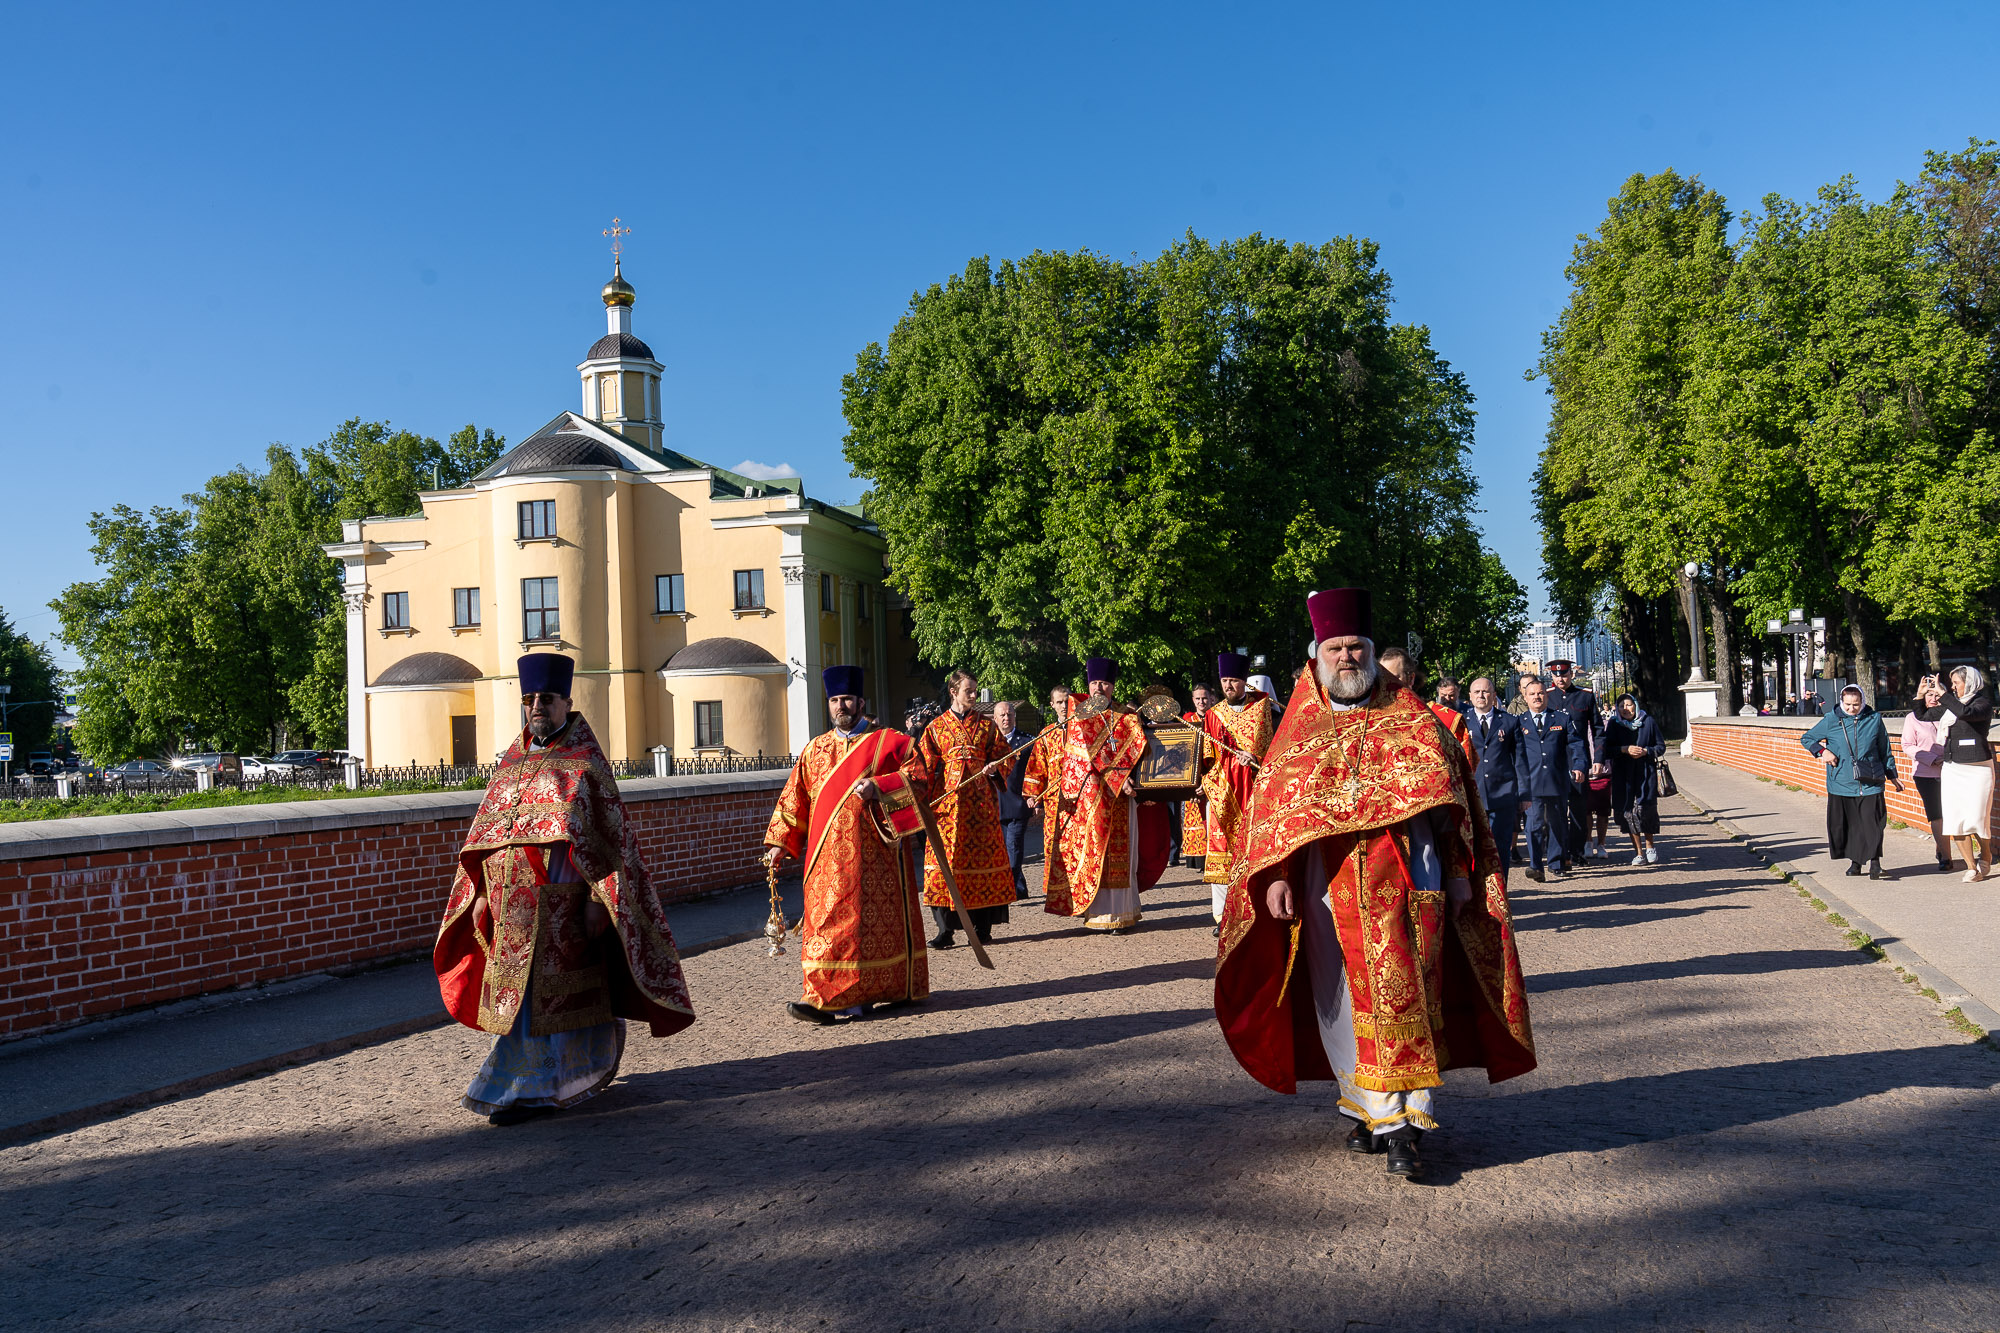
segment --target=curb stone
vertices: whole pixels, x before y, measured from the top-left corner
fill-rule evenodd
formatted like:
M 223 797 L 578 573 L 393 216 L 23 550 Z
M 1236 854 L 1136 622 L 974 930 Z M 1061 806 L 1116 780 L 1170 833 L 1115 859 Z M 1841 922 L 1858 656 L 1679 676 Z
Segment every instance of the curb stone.
M 1758 857 L 1789 883 L 1806 890 L 1849 923 L 1849 927 L 1868 936 L 1884 957 L 1940 996 L 1939 1010 L 1955 1009 L 1970 1023 L 1981 1029 L 1980 1043 L 2000 1051 L 2000 1013 L 1969 995 L 1967 989 L 1915 950 L 1867 917 L 1837 892 L 1826 887 L 1817 873 L 1776 857 L 1755 838 L 1715 812 L 1690 793 L 1682 789 L 1678 798 Z M 1952 997 L 1951 1004 L 1941 997 Z

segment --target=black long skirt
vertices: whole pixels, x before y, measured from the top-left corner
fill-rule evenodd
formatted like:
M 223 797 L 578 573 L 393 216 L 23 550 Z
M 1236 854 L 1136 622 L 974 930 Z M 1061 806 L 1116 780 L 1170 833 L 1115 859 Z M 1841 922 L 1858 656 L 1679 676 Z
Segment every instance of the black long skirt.
M 1829 794 L 1827 810 L 1828 834 L 1831 858 L 1858 863 L 1876 860 L 1881 856 L 1886 822 L 1886 805 L 1884 793 L 1878 792 L 1871 795 L 1849 796 Z

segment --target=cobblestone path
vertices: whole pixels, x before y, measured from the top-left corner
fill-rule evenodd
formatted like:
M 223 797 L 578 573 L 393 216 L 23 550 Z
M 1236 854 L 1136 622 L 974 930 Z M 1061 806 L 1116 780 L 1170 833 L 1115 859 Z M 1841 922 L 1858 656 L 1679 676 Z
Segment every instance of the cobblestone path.
M 1183 871 L 1149 895 L 1147 925 L 1131 938 L 1087 937 L 1029 905 L 982 974 L 964 949 L 934 958 L 930 1007 L 819 1031 L 784 1017 L 797 968 L 742 945 L 690 960 L 699 1024 L 664 1043 L 634 1037 L 621 1081 L 593 1104 L 548 1121 L 498 1131 L 455 1105 L 489 1039 L 462 1029 L 432 1031 L 0 1152 L 0 1326 L 83 1329 L 1111 1329 L 1223 1330 L 2000 1329 L 2000 1053 L 1972 1042 L 1707 823 L 1668 801 L 1662 866 L 1593 868 L 1556 887 L 1525 884 L 1516 904 L 1543 1068 L 1507 1085 L 1451 1074 L 1421 1187 L 1341 1151 L 1328 1090 L 1284 1099 L 1253 1084 L 1229 1058 L 1210 1014 L 1212 951 L 1205 891 Z

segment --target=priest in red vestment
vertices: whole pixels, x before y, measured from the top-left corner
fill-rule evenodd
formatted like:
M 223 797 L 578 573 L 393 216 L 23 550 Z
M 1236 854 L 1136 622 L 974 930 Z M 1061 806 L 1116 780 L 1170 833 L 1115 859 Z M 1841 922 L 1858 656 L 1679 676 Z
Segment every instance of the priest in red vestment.
M 1060 685 L 1050 689 L 1048 723 L 1026 755 L 1022 786 L 1022 797 L 1039 810 L 1042 826 L 1045 911 L 1057 915 L 1070 915 L 1071 898 L 1069 884 L 1061 859 L 1059 840 L 1064 823 L 1073 811 L 1073 805 L 1064 805 L 1060 776 L 1068 719 L 1081 699 Z
M 521 657 L 517 667 L 528 723 L 506 752 L 469 829 L 434 948 L 434 964 L 446 1010 L 465 1025 L 499 1035 L 462 1102 L 499 1126 L 545 1115 L 594 1095 L 614 1078 L 622 1056 L 626 1019 L 648 1022 L 653 1037 L 669 1036 L 694 1020 L 672 936 L 605 758 L 584 718 L 569 707 L 574 662 L 563 655 L 541 653 Z
M 1213 916 L 1221 921 L 1242 817 L 1261 762 L 1271 742 L 1275 724 L 1273 700 L 1265 692 L 1248 688 L 1251 660 L 1243 653 L 1225 652 L 1218 655 L 1217 668 L 1223 699 L 1208 711 L 1203 727 L 1217 758 L 1202 779 L 1207 811 L 1205 881 L 1211 886 Z
M 968 671 L 956 670 L 946 680 L 951 707 L 930 721 L 917 744 L 913 771 L 923 799 L 930 806 L 963 903 L 981 943 L 991 943 L 993 926 L 1006 922 L 1016 892 L 999 816 L 998 782 L 1011 767 L 1008 746 L 993 721 L 976 710 L 977 681 Z M 931 911 L 938 934 L 929 941 L 930 948 L 953 948 L 956 913 L 937 856 L 926 856 L 922 901 Z
M 1182 812 L 1181 852 L 1183 863 L 1199 871 L 1204 868 L 1207 844 L 1207 822 L 1205 798 L 1198 787 L 1196 793 L 1183 803 Z M 1204 731 L 1205 718 L 1216 696 L 1204 681 L 1193 685 L 1192 695 L 1193 709 L 1182 714 L 1182 720 L 1198 731 Z M 1219 753 L 1204 735 L 1199 762 L 1200 771 L 1205 773 Z M 1217 895 L 1218 901 L 1215 915 L 1219 921 L 1221 895 Z
M 903 782 L 884 792 L 874 779 L 914 768 L 914 744 L 906 734 L 872 725 L 864 715 L 863 670 L 857 666 L 835 666 L 822 672 L 832 729 L 807 743 L 789 775 L 764 836 L 770 864 L 786 857 L 803 860 L 805 909 L 802 928 L 803 1001 L 786 1005 L 793 1018 L 825 1026 L 862 1013 L 877 1003 L 896 1008 L 928 997 L 928 974 L 914 861 L 888 816 L 916 800 L 915 783 Z
M 1162 803 L 1137 801 L 1132 775 L 1146 751 L 1147 741 L 1137 712 L 1115 701 L 1116 666 L 1107 659 L 1093 657 L 1086 661 L 1087 698 L 1069 712 L 1058 775 L 1061 798 L 1057 847 L 1069 893 L 1060 901 L 1052 891 L 1044 907 L 1049 913 L 1083 918 L 1086 928 L 1116 935 L 1136 927 L 1141 917 L 1139 893 L 1162 875 L 1171 843 L 1170 808 Z
M 1429 708 L 1375 663 L 1368 592 L 1337 588 L 1307 600 L 1318 649 L 1301 675 L 1251 796 L 1222 929 L 1215 993 L 1216 1014 L 1234 1056 L 1255 1079 L 1280 1092 L 1294 1093 L 1300 1080 L 1337 1080 L 1340 1110 L 1353 1122 L 1345 1146 L 1360 1153 L 1387 1150 L 1389 1173 L 1413 1179 L 1423 1173 L 1417 1142 L 1438 1124 L 1434 1092 L 1447 1068 L 1482 1067 L 1496 1083 L 1535 1068 L 1528 1010 L 1502 876 L 1470 767 Z

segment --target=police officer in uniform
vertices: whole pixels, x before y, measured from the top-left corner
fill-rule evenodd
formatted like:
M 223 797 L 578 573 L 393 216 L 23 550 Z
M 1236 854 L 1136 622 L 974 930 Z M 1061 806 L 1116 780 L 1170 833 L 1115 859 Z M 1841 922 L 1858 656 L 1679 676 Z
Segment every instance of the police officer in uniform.
M 1526 753 L 1521 740 L 1521 718 L 1500 708 L 1493 680 L 1481 676 L 1470 684 L 1470 701 L 1463 715 L 1478 761 L 1476 780 L 1498 852 L 1503 874 L 1511 868 L 1514 840 L 1529 787 Z
M 1519 806 L 1527 815 L 1527 836 L 1530 864 L 1526 877 L 1539 882 L 1545 881 L 1544 863 L 1560 875 L 1568 870 L 1567 835 L 1570 800 L 1573 792 L 1584 785 L 1589 753 L 1589 741 L 1577 732 L 1569 713 L 1550 707 L 1542 681 L 1536 676 L 1522 676 L 1518 690 L 1527 710 L 1520 715 L 1521 741 L 1527 781 Z
M 1588 761 L 1584 766 L 1585 776 L 1574 783 L 1568 812 L 1566 844 L 1569 863 L 1583 860 L 1589 836 L 1589 778 L 1600 777 L 1606 772 L 1607 759 L 1603 752 L 1604 731 L 1594 691 L 1573 685 L 1574 663 L 1568 659 L 1557 658 L 1547 664 L 1552 683 L 1546 692 L 1550 709 L 1568 714 L 1574 733 L 1584 739 Z

